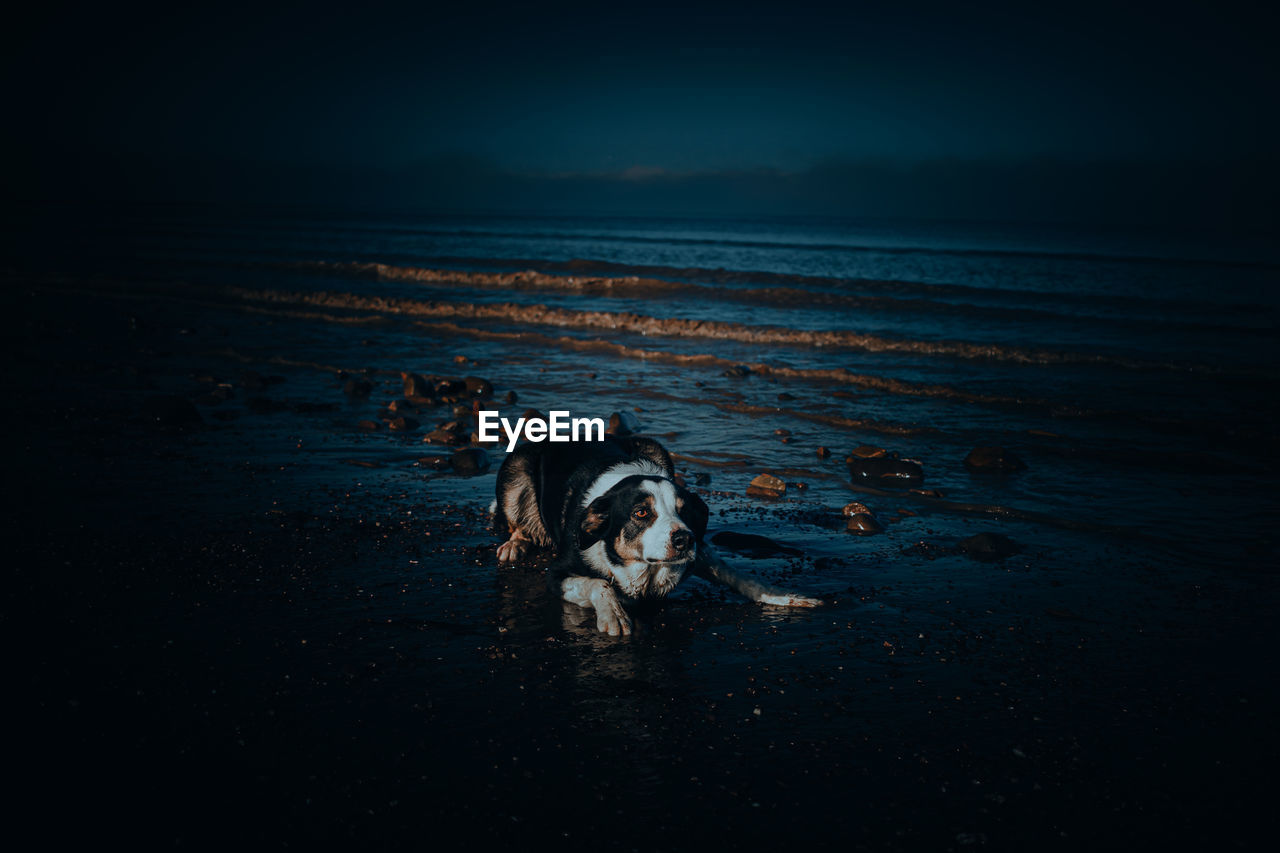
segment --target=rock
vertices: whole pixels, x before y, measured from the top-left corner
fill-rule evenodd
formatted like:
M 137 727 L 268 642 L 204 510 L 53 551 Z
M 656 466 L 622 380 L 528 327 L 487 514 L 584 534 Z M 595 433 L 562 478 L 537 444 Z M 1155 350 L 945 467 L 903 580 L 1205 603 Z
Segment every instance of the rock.
M 971 472 L 982 473 L 1010 473 L 1025 470 L 1026 464 L 1016 455 L 1002 447 L 994 446 L 974 447 L 964 460 L 964 464 Z
M 849 462 L 855 459 L 871 459 L 884 457 L 888 454 L 885 449 L 873 446 L 865 445 L 854 448 L 845 461 Z
M 350 396 L 357 397 L 362 397 L 367 396 L 373 391 L 373 385 L 369 380 L 353 378 L 347 380 L 344 384 L 343 389 L 344 393 Z
M 800 555 L 804 552 L 794 547 L 782 544 L 762 535 L 739 533 L 731 531 L 720 531 L 710 538 L 713 544 L 746 556 L 755 557 L 763 557 L 779 554 Z
M 463 381 L 449 378 L 433 377 L 432 384 L 432 395 L 439 397 L 443 397 L 458 396 L 467 393 L 467 384 Z
M 857 400 L 858 396 L 850 391 L 839 390 L 832 392 L 831 396 L 835 398 L 849 400 Z
M 381 428 L 381 425 L 376 421 L 365 419 L 367 420 L 362 420 L 357 423 L 357 428 L 361 430 L 370 432 L 377 431 Z
M 490 462 L 487 452 L 480 448 L 468 448 L 454 452 L 450 459 L 451 465 L 455 473 L 468 476 L 486 472 L 490 466 Z
M 921 496 L 939 499 L 945 498 L 945 494 L 939 490 L 933 489 L 928 489 L 912 488 L 910 492 Z
M 436 405 L 439 402 L 433 397 L 417 395 L 412 395 L 405 398 L 407 403 L 414 408 L 422 408 Z
M 856 535 L 874 535 L 883 532 L 883 526 L 878 522 L 874 516 L 869 513 L 857 513 L 849 517 L 846 527 L 847 531 Z
M 419 422 L 412 418 L 401 416 L 389 420 L 388 425 L 390 430 L 404 432 L 416 430 L 419 426 Z
M 505 402 L 509 404 L 514 404 L 518 399 L 517 391 L 511 390 L 507 392 L 504 398 Z
M 422 466 L 432 470 L 441 470 L 452 469 L 451 457 L 441 456 L 428 456 L 420 457 L 417 461 Z
M 779 428 L 774 430 L 774 434 L 777 436 L 791 436 L 791 431 L 787 429 L 783 428 Z
M 433 396 L 432 387 L 430 383 L 421 375 L 406 371 L 402 371 L 400 375 L 403 381 L 403 390 L 404 396 L 408 398 L 419 397 L 429 397 Z
M 722 372 L 722 376 L 733 378 L 741 378 L 749 375 L 753 372 L 750 367 L 746 365 L 736 365 Z
M 461 364 L 468 362 L 470 360 L 467 356 L 459 354 L 454 356 L 452 360 L 456 363 Z
M 705 472 L 694 472 L 693 476 L 695 485 L 704 487 L 710 485 L 712 481 L 712 478 L 710 474 Z
M 971 536 L 959 542 L 957 546 L 960 551 L 973 559 L 984 562 L 994 562 L 1004 559 L 1021 551 L 1023 547 L 1003 534 L 986 532 Z
M 428 433 L 424 436 L 423 441 L 427 443 L 455 446 L 461 445 L 467 443 L 467 437 L 463 432 L 443 427 L 440 427 Z
M 633 413 L 625 411 L 618 411 L 610 415 L 607 433 L 617 436 L 625 436 L 639 432 L 642 427 L 641 422 Z
M 918 485 L 923 482 L 924 476 L 922 467 L 917 462 L 888 457 L 866 458 L 851 457 L 848 463 L 850 476 L 855 481 L 868 481 L 893 487 L 904 487 Z
M 167 395 L 150 398 L 142 404 L 142 415 L 148 422 L 165 429 L 183 430 L 203 425 L 203 420 L 195 405 L 184 397 Z
M 851 502 L 843 507 L 841 511 L 844 516 L 851 517 L 855 515 L 864 514 L 871 515 L 872 511 L 866 504 L 859 502 Z
M 747 496 L 778 498 L 786 492 L 786 482 L 771 474 L 765 473 L 757 476 L 750 483 L 746 491 Z
M 390 402 L 387 407 L 389 412 L 397 414 L 413 411 L 415 407 L 406 399 L 398 399 Z
M 832 452 L 824 446 L 819 446 L 816 451 L 817 456 L 821 459 L 829 458 Z
M 492 384 L 486 379 L 480 377 L 468 376 L 463 379 L 467 394 L 472 397 L 487 399 L 492 397 L 494 392 Z
M 777 399 L 780 401 L 792 401 L 796 399 L 795 395 L 785 392 L 777 394 Z

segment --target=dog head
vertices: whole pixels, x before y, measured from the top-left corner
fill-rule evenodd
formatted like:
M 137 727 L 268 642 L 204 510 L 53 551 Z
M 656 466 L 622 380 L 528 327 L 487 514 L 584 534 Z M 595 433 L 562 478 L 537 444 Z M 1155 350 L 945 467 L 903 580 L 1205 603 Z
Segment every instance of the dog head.
M 646 475 L 635 475 L 623 479 L 588 505 L 578 530 L 578 544 L 584 560 L 597 571 L 613 580 L 620 592 L 633 599 L 664 597 L 678 584 L 695 557 L 698 546 L 707 528 L 709 510 L 700 497 L 666 478 Z

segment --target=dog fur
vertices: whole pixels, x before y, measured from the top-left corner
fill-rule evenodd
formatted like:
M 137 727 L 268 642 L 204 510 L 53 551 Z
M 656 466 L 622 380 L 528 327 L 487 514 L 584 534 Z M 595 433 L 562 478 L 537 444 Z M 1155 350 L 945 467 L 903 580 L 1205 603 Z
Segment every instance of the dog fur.
M 565 600 L 595 612 L 598 631 L 616 636 L 630 634 L 634 627 L 625 605 L 666 597 L 689 573 L 723 584 L 753 601 L 782 606 L 817 606 L 819 600 L 775 589 L 728 567 L 703 540 L 709 517 L 708 508 L 699 496 L 675 482 L 671 456 L 658 442 L 648 438 L 606 436 L 605 442 L 526 443 L 508 455 L 499 472 L 496 486 L 495 528 L 510 533 L 497 551 L 499 562 L 514 562 L 536 550 L 551 549 L 557 555 L 547 574 L 552 588 Z

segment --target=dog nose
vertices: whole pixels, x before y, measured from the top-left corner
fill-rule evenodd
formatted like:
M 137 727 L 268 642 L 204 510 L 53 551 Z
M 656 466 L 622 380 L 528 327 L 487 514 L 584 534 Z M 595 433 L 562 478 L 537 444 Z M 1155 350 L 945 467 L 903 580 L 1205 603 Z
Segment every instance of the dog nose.
M 693 543 L 693 537 L 690 531 L 685 529 L 673 531 L 671 538 L 672 546 L 678 551 L 683 552 L 689 550 Z

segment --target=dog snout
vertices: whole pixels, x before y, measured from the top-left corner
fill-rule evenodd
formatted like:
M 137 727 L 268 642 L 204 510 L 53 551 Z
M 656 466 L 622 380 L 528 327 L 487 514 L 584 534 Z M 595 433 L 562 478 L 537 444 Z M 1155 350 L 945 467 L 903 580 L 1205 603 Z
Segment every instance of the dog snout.
M 691 532 L 686 529 L 678 529 L 673 532 L 671 538 L 672 547 L 677 551 L 683 553 L 688 551 L 693 545 L 694 540 Z

